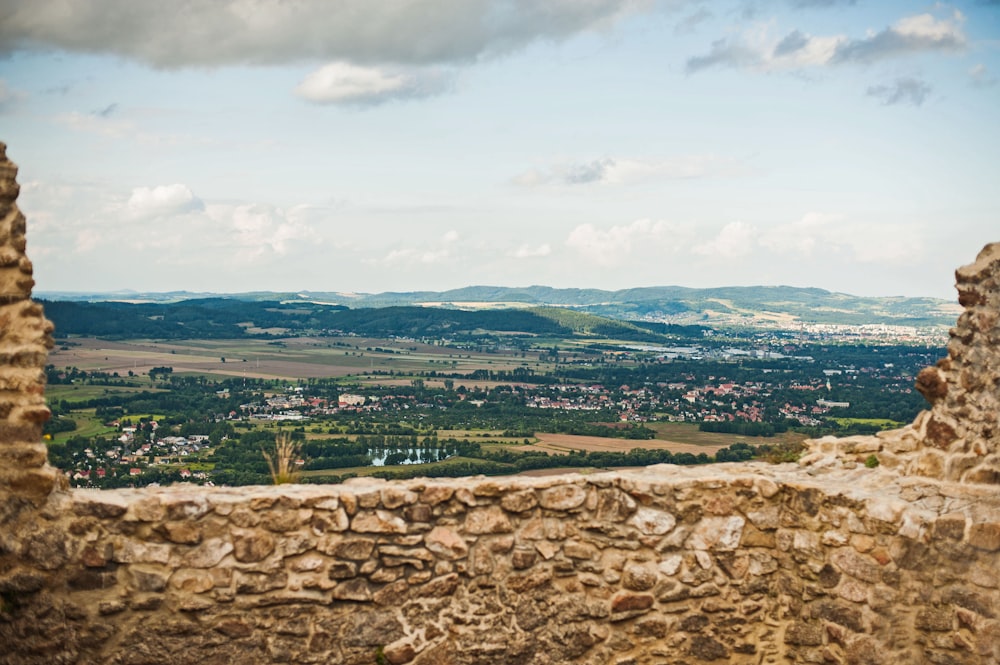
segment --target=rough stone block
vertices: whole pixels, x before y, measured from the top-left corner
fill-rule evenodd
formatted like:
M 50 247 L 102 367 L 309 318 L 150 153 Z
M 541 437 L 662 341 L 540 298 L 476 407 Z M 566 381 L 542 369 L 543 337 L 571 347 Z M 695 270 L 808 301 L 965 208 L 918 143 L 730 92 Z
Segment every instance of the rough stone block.
M 587 498 L 587 494 L 586 490 L 578 485 L 568 484 L 540 490 L 538 500 L 542 507 L 551 510 L 566 511 L 578 508 L 583 505 Z
M 660 536 L 668 533 L 676 526 L 677 520 L 671 513 L 651 508 L 638 508 L 628 521 L 628 523 L 636 527 L 642 533 L 646 535 L 655 535 Z
M 360 533 L 376 533 L 380 534 L 395 533 L 402 534 L 407 532 L 407 523 L 399 516 L 385 510 L 376 510 L 372 512 L 359 512 L 353 519 L 351 523 L 351 530 Z
M 453 529 L 449 527 L 437 526 L 427 533 L 424 538 L 425 547 L 430 551 L 449 560 L 455 560 L 463 558 L 468 555 L 468 546 L 464 539 Z
M 498 505 L 470 510 L 465 520 L 465 530 L 471 534 L 490 534 L 507 533 L 513 531 L 513 525 L 508 517 Z
M 968 540 L 969 544 L 978 549 L 988 551 L 995 551 L 1000 550 L 1000 522 L 981 522 L 977 523 L 973 523 L 969 528 Z

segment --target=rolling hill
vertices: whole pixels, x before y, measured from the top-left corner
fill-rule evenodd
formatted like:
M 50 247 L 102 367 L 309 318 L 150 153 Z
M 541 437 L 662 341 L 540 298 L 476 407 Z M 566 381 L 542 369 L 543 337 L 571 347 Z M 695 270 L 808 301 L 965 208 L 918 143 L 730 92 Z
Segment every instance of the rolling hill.
M 218 306 L 223 310 L 237 307 L 236 303 L 278 303 L 281 308 L 297 305 L 307 308 L 322 305 L 334 310 L 403 307 L 456 311 L 504 311 L 506 320 L 517 320 L 517 309 L 556 308 L 564 313 L 547 315 L 572 328 L 584 320 L 568 316 L 573 312 L 646 326 L 650 323 L 692 325 L 770 327 L 779 328 L 793 324 L 891 325 L 942 328 L 951 325 L 960 309 L 956 303 L 932 298 L 904 297 L 861 297 L 819 289 L 777 286 L 726 287 L 702 289 L 673 286 L 636 288 L 614 291 L 591 289 L 559 289 L 543 286 L 519 287 L 471 286 L 442 292 L 423 291 L 370 294 L 304 291 L 293 293 L 258 292 L 229 295 L 222 298 L 214 294 L 121 292 L 105 294 L 91 294 L 56 292 L 37 294 L 41 298 L 58 302 L 130 303 L 142 306 L 198 303 L 210 299 L 230 303 Z

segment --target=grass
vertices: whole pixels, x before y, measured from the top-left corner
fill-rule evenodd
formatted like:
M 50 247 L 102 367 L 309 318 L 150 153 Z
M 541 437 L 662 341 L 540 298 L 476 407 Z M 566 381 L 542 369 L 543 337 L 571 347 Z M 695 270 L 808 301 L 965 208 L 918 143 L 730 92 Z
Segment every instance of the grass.
M 879 418 L 856 418 L 839 417 L 835 418 L 829 418 L 842 427 L 846 427 L 854 424 L 871 425 L 879 427 L 881 429 L 895 429 L 903 426 L 903 423 L 889 419 Z
M 166 416 L 162 414 L 144 413 L 126 413 L 121 416 L 121 420 L 131 420 L 132 424 L 136 424 L 143 419 L 157 421 L 165 420 Z
M 74 384 L 49 384 L 45 389 L 47 400 L 52 403 L 64 400 L 70 404 L 87 401 L 112 395 L 125 394 L 131 394 L 141 392 L 162 392 L 163 390 L 148 386 L 109 386 Z
M 795 444 L 808 438 L 803 434 L 791 431 L 778 434 L 773 437 L 758 437 L 729 433 L 704 432 L 698 429 L 698 424 L 688 423 L 655 422 L 643 424 L 656 432 L 656 439 L 706 446 L 720 446 L 725 447 L 737 442 L 745 442 L 752 445 L 764 445 Z M 635 447 L 642 447 L 642 442 L 637 440 Z
M 94 409 L 85 409 L 83 410 L 75 410 L 71 413 L 66 415 L 77 423 L 77 428 L 69 432 L 62 432 L 58 433 L 53 436 L 53 441 L 58 442 L 65 441 L 73 437 L 80 436 L 88 438 L 98 436 L 117 435 L 117 429 L 104 424 L 101 419 L 96 417 Z
M 270 471 L 273 483 L 277 485 L 298 482 L 301 472 L 295 463 L 300 458 L 301 446 L 297 442 L 293 441 L 289 432 L 278 432 L 275 438 L 275 447 L 273 456 L 266 449 L 261 449 Z

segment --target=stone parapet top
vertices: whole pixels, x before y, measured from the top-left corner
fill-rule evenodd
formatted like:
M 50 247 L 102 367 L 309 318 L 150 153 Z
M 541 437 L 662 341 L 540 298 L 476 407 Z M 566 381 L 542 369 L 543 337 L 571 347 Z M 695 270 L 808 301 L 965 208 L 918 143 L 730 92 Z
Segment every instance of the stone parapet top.
M 272 486 L 215 487 L 181 484 L 164 487 L 129 488 L 108 490 L 74 489 L 56 502 L 63 505 L 67 499 L 76 504 L 103 504 L 123 515 L 137 503 L 201 504 L 204 510 L 191 508 L 193 518 L 213 510 L 228 511 L 233 505 L 271 505 L 278 501 L 310 508 L 328 501 L 370 501 L 369 508 L 391 508 L 424 500 L 429 496 L 457 494 L 467 505 L 486 503 L 486 499 L 530 490 L 537 491 L 569 485 L 602 488 L 616 488 L 653 497 L 683 489 L 748 487 L 767 497 L 786 487 L 798 490 L 812 488 L 854 502 L 897 499 L 906 500 L 906 509 L 941 510 L 988 514 L 1000 510 L 1000 492 L 989 486 L 971 486 L 953 481 L 917 476 L 908 477 L 886 467 L 868 468 L 860 463 L 846 462 L 842 453 L 806 458 L 801 464 L 727 463 L 698 466 L 653 465 L 649 467 L 584 474 L 574 473 L 543 476 L 477 476 L 445 479 L 421 478 L 388 481 L 376 478 L 352 478 L 339 485 L 291 484 Z M 823 443 L 846 441 L 830 438 Z

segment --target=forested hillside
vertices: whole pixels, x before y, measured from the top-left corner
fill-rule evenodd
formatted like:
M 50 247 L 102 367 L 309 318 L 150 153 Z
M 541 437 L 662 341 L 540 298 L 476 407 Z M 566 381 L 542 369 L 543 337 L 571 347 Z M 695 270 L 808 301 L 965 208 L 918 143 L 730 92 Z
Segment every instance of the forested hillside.
M 701 336 L 701 327 L 651 325 L 641 326 L 578 312 L 552 308 L 485 310 L 470 311 L 454 309 L 408 306 L 351 309 L 337 305 L 252 301 L 224 298 L 209 298 L 167 303 L 77 302 L 53 301 L 43 302 L 46 314 L 55 324 L 57 335 L 91 336 L 112 339 L 146 338 L 165 339 L 230 339 L 251 336 L 280 336 L 310 334 L 345 333 L 377 337 L 477 336 L 496 332 L 569 337 L 576 335 L 606 337 L 635 341 L 662 342 L 669 336 Z

